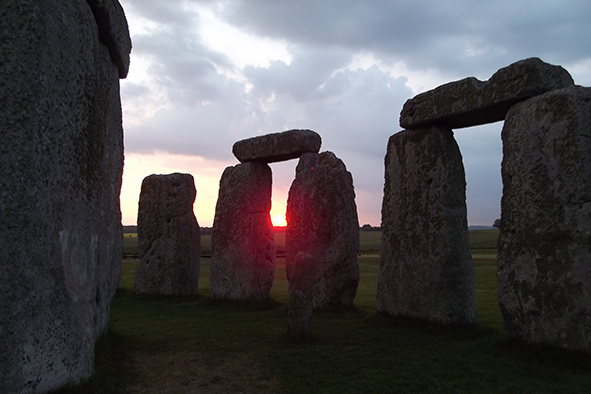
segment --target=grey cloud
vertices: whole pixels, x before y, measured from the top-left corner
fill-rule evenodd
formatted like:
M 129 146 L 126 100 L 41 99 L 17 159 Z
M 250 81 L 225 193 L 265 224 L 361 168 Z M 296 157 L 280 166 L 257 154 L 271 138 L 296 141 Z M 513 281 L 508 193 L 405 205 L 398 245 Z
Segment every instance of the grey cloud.
M 121 84 L 121 94 L 124 99 L 130 99 L 128 100 L 144 97 L 150 94 L 150 89 L 144 85 L 126 81 Z
M 252 69 L 249 75 L 256 74 L 259 79 L 265 81 L 263 89 L 257 82 L 251 94 L 263 99 L 271 93 L 275 94 L 274 109 L 265 115 L 270 129 L 285 126 L 291 128 L 302 127 L 314 129 L 323 135 L 324 145 L 334 149 L 358 151 L 368 155 L 383 155 L 385 151 L 384 147 L 389 135 L 398 131 L 398 113 L 405 100 L 412 96 L 412 92 L 405 84 L 406 78 L 393 78 L 380 70 L 375 66 L 367 70 L 342 70 L 335 73 L 324 72 L 325 77 L 321 80 L 322 72 L 314 78 L 309 78 L 309 70 L 303 70 L 297 66 L 298 60 L 294 59 L 289 66 L 283 64 L 279 74 L 273 69 Z
M 458 78 L 474 74 L 475 69 L 486 77 L 500 67 L 525 57 L 537 56 L 551 62 L 569 61 L 590 56 L 591 42 L 585 39 L 591 35 L 591 3 L 585 0 L 562 2 L 547 0 L 534 3 L 506 0 L 479 2 L 465 0 L 449 2 L 435 0 L 407 1 L 376 0 L 371 2 L 351 0 L 337 2 L 309 0 L 295 2 L 236 0 L 221 10 L 221 15 L 229 21 L 257 34 L 286 40 L 315 48 L 338 46 L 354 51 L 368 50 L 393 61 L 404 60 L 407 65 L 416 70 L 438 68 Z
M 383 184 L 383 161 L 388 137 L 399 131 L 398 116 L 404 102 L 413 95 L 404 78 L 393 78 L 375 66 L 365 70 L 345 70 L 356 52 L 372 53 L 387 64 L 401 61 L 412 71 L 435 70 L 449 81 L 470 76 L 486 80 L 498 69 L 520 59 L 535 56 L 554 64 L 576 63 L 591 58 L 590 24 L 591 4 L 585 0 L 560 1 L 542 0 L 535 3 L 511 0 L 492 0 L 488 2 L 423 0 L 330 1 L 326 0 L 279 1 L 228 0 L 223 2 L 199 1 L 121 0 L 125 9 L 157 24 L 153 29 L 133 37 L 132 73 L 134 56 L 151 59 L 150 73 L 153 82 L 165 91 L 174 106 L 159 112 L 139 125 L 126 125 L 126 151 L 147 153 L 157 150 L 232 161 L 231 146 L 236 140 L 291 128 L 308 128 L 318 131 L 323 137 L 323 150 L 330 150 L 343 160 L 353 175 L 358 197 L 358 207 L 365 223 L 378 224 Z M 218 73 L 216 66 L 233 67 L 228 57 L 207 48 L 195 32 L 200 19 L 185 6 L 190 3 L 212 3 L 218 15 L 230 23 L 257 35 L 286 40 L 292 61 L 288 64 L 276 60 L 267 68 L 250 66 L 242 71 L 252 89 L 245 93 L 245 83 L 233 81 Z M 501 188 L 500 173 L 500 124 L 455 132 L 466 168 L 469 223 L 490 224 L 498 217 Z M 124 82 L 121 89 L 124 100 L 145 101 L 156 100 L 150 88 Z M 287 190 L 293 176 L 293 168 L 288 165 L 277 170 L 282 176 L 275 178 L 276 186 Z
M 265 95 L 271 92 L 287 93 L 299 100 L 305 100 L 310 98 L 320 85 L 324 83 L 330 74 L 349 63 L 352 58 L 351 54 L 337 48 L 327 48 L 320 50 L 313 48 L 304 48 L 300 46 L 290 46 L 290 52 L 293 58 L 289 65 L 281 61 L 275 61 L 267 68 L 249 66 L 244 69 L 244 74 L 254 86 L 259 94 Z

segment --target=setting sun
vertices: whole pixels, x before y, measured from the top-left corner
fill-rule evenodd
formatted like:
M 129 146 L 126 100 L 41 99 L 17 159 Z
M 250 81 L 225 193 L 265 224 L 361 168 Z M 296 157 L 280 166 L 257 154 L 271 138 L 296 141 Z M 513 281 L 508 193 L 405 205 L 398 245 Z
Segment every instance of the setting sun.
M 278 227 L 282 227 L 287 226 L 287 223 L 285 218 L 284 215 L 280 214 L 277 214 L 273 216 L 272 219 L 273 226 Z

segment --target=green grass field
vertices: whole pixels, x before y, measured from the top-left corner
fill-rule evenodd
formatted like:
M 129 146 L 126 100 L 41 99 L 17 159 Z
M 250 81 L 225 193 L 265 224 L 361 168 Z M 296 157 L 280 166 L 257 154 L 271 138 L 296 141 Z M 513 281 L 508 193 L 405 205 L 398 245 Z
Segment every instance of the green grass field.
M 473 256 L 476 274 L 478 311 L 478 326 L 469 328 L 448 328 L 406 319 L 383 316 L 376 313 L 375 298 L 379 265 L 375 233 L 361 241 L 363 252 L 360 258 L 361 281 L 353 310 L 338 312 L 314 311 L 312 319 L 313 339 L 295 344 L 286 338 L 287 288 L 283 258 L 279 257 L 271 303 L 259 304 L 214 301 L 209 296 L 209 259 L 202 258 L 199 295 L 191 297 L 169 297 L 139 296 L 133 294 L 133 276 L 138 263 L 137 259 L 123 259 L 123 289 L 118 292 L 112 304 L 109 332 L 97 344 L 95 377 L 83 385 L 61 391 L 61 393 L 413 393 L 582 393 L 591 391 L 591 358 L 582 355 L 510 342 L 504 333 L 496 297 L 495 270 L 496 250 L 486 247 L 496 243 L 496 232 L 477 234 Z
M 381 232 L 374 231 L 370 232 L 360 231 L 360 238 L 361 252 L 366 253 L 379 252 L 381 236 Z M 123 243 L 123 257 L 129 257 L 139 255 L 137 234 L 133 233 L 124 234 Z M 278 254 L 279 253 L 285 253 L 285 232 L 279 232 L 274 234 Z M 206 255 L 211 255 L 211 235 L 202 235 L 201 238 L 202 253 Z

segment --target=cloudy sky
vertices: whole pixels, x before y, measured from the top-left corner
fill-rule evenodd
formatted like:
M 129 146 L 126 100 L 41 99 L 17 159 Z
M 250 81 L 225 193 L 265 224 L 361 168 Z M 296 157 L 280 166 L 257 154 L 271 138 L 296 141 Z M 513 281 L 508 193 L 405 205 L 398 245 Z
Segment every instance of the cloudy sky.
M 212 226 L 220 176 L 226 166 L 238 164 L 231 152 L 233 143 L 244 138 L 296 128 L 313 129 L 323 137 L 322 151 L 330 150 L 343 160 L 354 179 L 360 224 L 379 225 L 384 176 L 383 161 L 389 136 L 400 131 L 397 118 L 406 99 L 444 83 L 472 76 L 486 81 L 497 69 L 527 57 L 538 57 L 547 62 L 564 66 L 579 85 L 591 86 L 591 2 L 587 0 L 370 0 L 223 0 L 119 0 L 125 10 L 133 42 L 129 77 L 121 82 L 126 157 L 122 193 L 123 224 L 135 224 L 141 180 L 152 173 L 188 172 L 194 176 L 198 193 L 194 211 L 201 226 Z M 463 156 L 467 179 L 468 216 L 470 225 L 490 225 L 500 214 L 501 123 L 454 131 Z M 272 164 L 274 179 L 272 215 L 284 213 L 287 195 L 297 161 Z

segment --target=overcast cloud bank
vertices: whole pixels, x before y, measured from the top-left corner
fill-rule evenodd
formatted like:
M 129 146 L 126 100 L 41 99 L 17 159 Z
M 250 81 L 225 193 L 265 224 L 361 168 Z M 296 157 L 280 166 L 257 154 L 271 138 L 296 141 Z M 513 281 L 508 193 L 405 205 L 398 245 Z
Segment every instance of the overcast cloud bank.
M 201 167 L 186 169 L 162 168 L 163 172 L 185 171 L 196 172 L 218 170 L 237 162 L 230 152 L 233 142 L 259 134 L 299 128 L 316 130 L 323 138 L 322 151 L 331 150 L 341 159 L 353 175 L 361 224 L 379 225 L 383 183 L 383 163 L 388 136 L 400 131 L 398 116 L 404 102 L 418 93 L 447 82 L 471 76 L 486 80 L 499 68 L 528 57 L 539 57 L 546 62 L 561 65 L 571 72 L 576 84 L 591 85 L 591 51 L 591 3 L 584 1 L 455 1 L 339 1 L 242 1 L 120 0 L 127 14 L 133 41 L 132 62 L 128 79 L 122 82 L 126 155 L 171 154 L 200 157 Z M 455 131 L 467 172 L 469 223 L 489 225 L 499 216 L 501 189 L 500 169 L 501 153 L 500 131 L 502 123 Z M 273 165 L 275 192 L 284 199 L 294 175 L 295 162 Z M 124 206 L 124 221 L 127 225 L 138 211 Z M 126 194 L 137 187 L 131 176 L 123 181 Z M 142 168 L 127 165 L 126 174 L 140 174 Z M 203 225 L 211 224 L 213 212 L 210 217 L 197 217 Z M 200 190 L 218 187 L 209 183 L 196 186 Z

